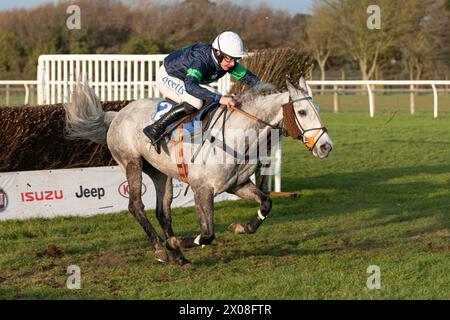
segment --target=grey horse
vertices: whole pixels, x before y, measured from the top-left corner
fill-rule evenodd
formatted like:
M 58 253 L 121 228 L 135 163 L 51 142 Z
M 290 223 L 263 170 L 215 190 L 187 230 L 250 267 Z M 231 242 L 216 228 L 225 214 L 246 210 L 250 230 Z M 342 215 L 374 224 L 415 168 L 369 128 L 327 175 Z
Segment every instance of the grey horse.
M 239 109 L 231 110 L 222 105 L 224 112 L 216 111 L 210 120 L 216 130 L 209 130 L 209 135 L 203 135 L 202 142 L 196 145 L 197 150 L 184 160 L 188 175 L 188 182 L 194 194 L 195 206 L 199 221 L 201 233 L 194 237 L 177 237 L 172 229 L 171 208 L 173 191 L 172 178 L 181 179 L 180 162 L 176 160 L 174 142 L 168 139 L 160 141 L 162 151 L 158 152 L 144 135 L 142 129 L 151 122 L 156 110 L 157 99 L 147 99 L 135 100 L 118 112 L 109 111 L 105 112 L 94 92 L 87 84 L 77 83 L 71 97 L 71 102 L 65 105 L 66 117 L 66 137 L 73 139 L 86 139 L 102 144 L 106 143 L 113 157 L 126 175 L 129 186 L 129 209 L 147 234 L 155 251 L 155 260 L 167 264 L 170 254 L 175 263 L 182 265 L 191 263 L 184 256 L 181 249 L 209 245 L 214 239 L 214 197 L 224 192 L 233 194 L 243 199 L 256 201 L 261 206 L 249 223 L 232 223 L 228 229 L 236 234 L 254 233 L 270 212 L 272 205 L 271 198 L 263 192 L 252 182 L 251 177 L 257 169 L 258 161 L 248 161 L 249 156 L 243 157 L 244 161 L 236 161 L 237 154 L 236 150 L 254 150 L 255 141 L 264 138 L 268 141 L 277 140 L 270 137 L 279 138 L 286 129 L 290 136 L 301 140 L 316 157 L 326 158 L 334 145 L 320 119 L 318 108 L 308 94 L 305 80 L 301 77 L 298 88 L 287 82 L 288 91 L 282 92 L 274 91 L 273 86 L 264 84 L 250 90 L 242 96 L 242 102 Z M 164 233 L 165 241 L 161 239 L 146 216 L 141 196 L 142 171 L 149 175 L 154 183 L 157 197 L 156 206 L 156 216 Z M 192 149 L 194 144 L 187 142 L 182 142 L 183 148 Z M 247 132 L 257 133 L 257 139 L 246 136 Z M 198 156 L 198 150 L 202 150 L 202 156 Z

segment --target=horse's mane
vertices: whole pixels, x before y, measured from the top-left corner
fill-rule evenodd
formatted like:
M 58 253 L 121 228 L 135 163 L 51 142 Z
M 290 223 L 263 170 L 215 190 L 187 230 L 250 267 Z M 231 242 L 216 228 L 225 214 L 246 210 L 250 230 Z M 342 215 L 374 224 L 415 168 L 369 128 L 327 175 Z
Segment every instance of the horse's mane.
M 276 86 L 270 83 L 261 83 L 246 91 L 241 97 L 242 101 L 245 102 L 250 102 L 260 97 L 280 92 L 276 87 Z

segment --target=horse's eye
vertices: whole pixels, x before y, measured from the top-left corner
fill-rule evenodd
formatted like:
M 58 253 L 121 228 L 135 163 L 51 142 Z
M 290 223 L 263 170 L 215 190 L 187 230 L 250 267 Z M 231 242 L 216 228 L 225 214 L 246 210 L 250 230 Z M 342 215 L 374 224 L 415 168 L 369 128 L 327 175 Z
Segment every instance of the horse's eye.
M 307 113 L 306 110 L 301 110 L 297 113 L 299 113 L 299 115 L 303 117 L 306 116 Z

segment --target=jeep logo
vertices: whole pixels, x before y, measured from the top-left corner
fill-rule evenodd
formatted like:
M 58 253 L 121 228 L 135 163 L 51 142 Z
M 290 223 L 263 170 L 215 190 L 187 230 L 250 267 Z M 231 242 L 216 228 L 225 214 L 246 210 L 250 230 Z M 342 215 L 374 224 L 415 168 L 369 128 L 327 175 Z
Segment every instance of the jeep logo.
M 104 195 L 105 197 L 105 192 L 104 188 L 99 188 L 83 189 L 83 186 L 80 186 L 80 190 L 79 193 L 75 193 L 75 196 L 78 198 L 91 198 L 89 197 L 97 198 L 100 200 Z

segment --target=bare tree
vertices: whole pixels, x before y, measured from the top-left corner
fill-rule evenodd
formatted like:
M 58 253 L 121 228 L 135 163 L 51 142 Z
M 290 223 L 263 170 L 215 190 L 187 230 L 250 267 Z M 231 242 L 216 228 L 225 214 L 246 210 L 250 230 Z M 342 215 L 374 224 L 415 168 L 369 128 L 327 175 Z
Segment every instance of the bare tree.
M 316 6 L 313 11 L 313 15 L 307 19 L 306 34 L 307 34 L 306 47 L 311 53 L 316 62 L 319 67 L 322 81 L 326 79 L 326 71 L 325 69 L 328 59 L 332 53 L 337 54 L 338 48 L 335 44 L 335 32 L 333 22 L 334 13 L 332 11 L 332 6 Z
M 411 0 L 405 3 L 405 8 L 409 13 L 411 18 L 410 25 L 410 32 L 407 33 L 401 36 L 398 40 L 399 49 L 402 54 L 402 61 L 411 80 L 419 80 L 422 75 L 424 64 L 424 62 L 433 51 L 432 47 L 433 45 L 429 35 L 429 28 L 428 24 L 429 16 L 433 6 L 433 0 Z
M 450 26 L 450 1 L 442 0 L 437 0 L 433 5 L 424 27 L 425 30 L 429 53 L 424 61 L 425 67 L 429 77 L 447 79 L 450 72 L 450 32 L 449 34 Z
M 373 4 L 373 0 L 324 0 L 324 5 L 329 7 L 332 12 L 334 39 L 335 43 L 344 52 L 348 53 L 358 63 L 362 79 L 365 80 L 369 79 L 373 76 L 379 62 L 380 55 L 396 45 L 399 37 L 408 32 L 408 28 L 410 19 L 408 12 L 403 10 L 405 2 L 400 0 L 381 0 L 377 1 L 381 15 L 381 25 L 380 29 L 369 29 L 367 23 L 369 17 L 368 8 Z

